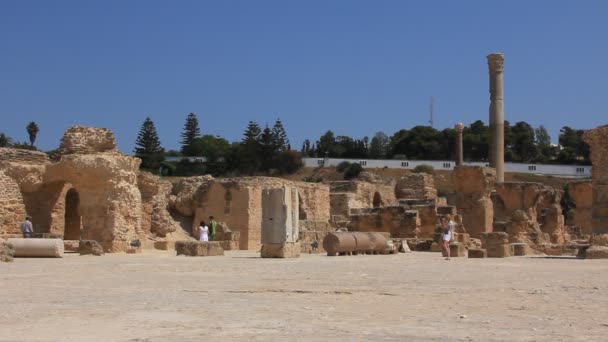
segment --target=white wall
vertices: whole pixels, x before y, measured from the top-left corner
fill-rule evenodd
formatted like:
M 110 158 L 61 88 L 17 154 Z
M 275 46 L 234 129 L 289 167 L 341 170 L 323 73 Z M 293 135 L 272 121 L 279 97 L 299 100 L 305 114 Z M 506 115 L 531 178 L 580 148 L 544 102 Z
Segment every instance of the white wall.
M 565 165 L 537 164 L 505 163 L 505 172 L 511 172 L 526 173 L 567 177 L 575 177 L 580 178 L 591 177 L 591 166 L 587 165 Z M 448 160 L 444 161 L 406 160 L 383 160 L 361 159 L 346 159 L 328 158 L 325 166 L 335 166 L 344 161 L 352 163 L 360 163 L 363 168 L 381 168 L 412 169 L 419 165 L 429 165 L 438 170 L 452 170 L 455 165 L 455 161 Z M 318 167 L 324 165 L 324 158 L 303 158 L 305 167 Z M 477 166 L 489 166 L 489 163 L 479 162 L 465 162 L 464 165 Z

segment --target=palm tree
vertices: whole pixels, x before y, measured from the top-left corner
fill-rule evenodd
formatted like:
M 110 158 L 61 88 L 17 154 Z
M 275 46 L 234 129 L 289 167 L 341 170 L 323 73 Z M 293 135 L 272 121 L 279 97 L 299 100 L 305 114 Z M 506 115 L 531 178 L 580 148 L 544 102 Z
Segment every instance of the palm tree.
M 37 134 L 39 131 L 39 129 L 36 123 L 32 121 L 26 127 L 26 129 L 29 135 L 29 139 L 32 146 L 33 146 L 36 139 Z

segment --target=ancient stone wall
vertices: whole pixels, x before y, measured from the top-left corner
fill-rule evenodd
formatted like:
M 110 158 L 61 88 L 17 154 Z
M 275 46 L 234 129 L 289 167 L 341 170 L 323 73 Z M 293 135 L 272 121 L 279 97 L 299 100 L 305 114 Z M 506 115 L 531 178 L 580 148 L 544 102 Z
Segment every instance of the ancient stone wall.
M 603 234 L 608 234 L 608 125 L 604 125 L 588 131 L 584 134 L 583 139 L 590 147 L 590 158 L 593 166 L 592 171 L 593 206 L 592 211 L 592 234 L 596 235 Z
M 26 211 L 22 196 L 18 184 L 13 179 L 0 170 L 0 235 L 7 234 L 20 234 L 20 223 L 24 221 L 26 215 Z
M 116 143 L 114 135 L 111 131 L 105 128 L 95 128 L 75 125 L 67 129 L 61 141 L 59 151 L 61 155 L 74 154 L 89 154 L 94 153 L 116 151 Z
M 488 168 L 472 166 L 459 166 L 454 169 L 452 173 L 452 179 L 456 192 L 452 197 L 450 202 L 457 207 L 458 212 L 462 217 L 463 223 L 471 237 L 475 238 L 479 238 L 480 234 L 486 232 L 491 232 L 494 218 L 494 208 L 490 196 L 496 180 L 496 174 L 494 168 Z
M 540 183 L 520 182 L 505 182 L 496 184 L 495 188 L 497 195 L 495 198 L 495 221 L 510 221 L 514 212 L 521 211 L 525 213 L 528 219 L 539 224 L 542 232 L 549 235 L 551 242 L 560 244 L 565 242 L 567 238 L 564 227 L 564 218 L 560 204 L 563 192 Z
M 172 188 L 172 183 L 162 180 L 157 176 L 147 172 L 140 172 L 138 176 L 138 187 L 141 194 L 142 208 L 142 230 L 148 234 L 160 237 L 164 237 L 169 233 L 176 231 L 180 228 L 179 223 L 172 218 L 169 212 L 170 200 Z
M 78 196 L 78 211 L 82 218 L 81 239 L 98 241 L 107 252 L 125 251 L 132 240 L 145 238 L 145 233 L 141 230 L 142 200 L 137 184 L 137 177 L 140 160 L 135 158 L 113 153 L 109 154 L 97 153 L 88 155 L 78 154 L 63 156 L 61 162 L 48 165 L 46 173 L 44 177 L 45 183 L 69 183 L 74 189 Z
M 49 161 L 48 155 L 42 152 L 29 150 L 21 149 L 8 148 L 0 147 L 0 161 L 21 162 L 31 164 L 41 164 L 48 163 Z
M 574 181 L 568 182 L 568 191 L 576 206 L 572 214 L 572 223 L 580 228 L 583 234 L 591 234 L 592 224 L 593 193 L 592 180 L 585 180 L 583 181 Z
M 239 244 L 241 249 L 257 250 L 260 246 L 261 236 L 262 212 L 261 202 L 263 189 L 276 188 L 287 186 L 298 188 L 299 198 L 299 209 L 300 219 L 314 221 L 329 221 L 329 189 L 328 185 L 317 183 L 294 182 L 277 178 L 261 177 L 245 177 L 241 178 L 211 179 L 210 178 L 182 181 L 198 185 L 198 189 L 193 190 L 181 184 L 174 185 L 173 192 L 176 199 L 174 204 L 181 214 L 187 215 L 190 211 L 194 215 L 193 230 L 195 237 L 201 220 L 208 221 L 208 216 L 214 216 L 215 220 L 225 222 L 234 231 L 240 231 L 240 239 Z
M 351 209 L 356 208 L 369 208 L 385 206 L 390 206 L 398 204 L 395 194 L 395 185 L 382 182 L 376 183 L 372 183 L 365 181 L 352 180 L 350 181 L 335 181 L 330 183 L 330 198 L 331 216 L 340 215 L 347 218 Z
M 396 198 L 433 199 L 437 198 L 437 191 L 434 185 L 434 180 L 433 176 L 425 173 L 411 173 L 400 178 L 397 182 L 395 190 L 395 194 Z
M 402 206 L 392 206 L 389 207 L 352 209 L 348 226 L 348 231 L 375 232 L 386 232 L 391 234 L 391 237 L 400 238 L 416 238 L 419 231 L 420 223 L 417 210 L 409 210 Z

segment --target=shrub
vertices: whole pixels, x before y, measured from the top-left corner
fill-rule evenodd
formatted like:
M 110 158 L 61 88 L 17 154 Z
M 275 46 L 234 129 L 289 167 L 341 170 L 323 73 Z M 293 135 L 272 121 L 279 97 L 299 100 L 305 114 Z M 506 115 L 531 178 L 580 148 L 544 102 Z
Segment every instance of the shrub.
M 344 173 L 344 179 L 347 180 L 357 177 L 362 171 L 363 169 L 361 165 L 357 163 L 353 163 L 348 166 Z
M 422 165 L 415 166 L 412 172 L 415 173 L 423 173 L 432 174 L 434 173 L 434 169 L 433 167 L 429 165 L 424 164 Z
M 281 153 L 278 157 L 278 168 L 281 173 L 285 173 L 292 174 L 299 170 L 303 165 L 301 153 L 297 151 L 289 150 Z
M 337 165 L 336 170 L 339 172 L 344 172 L 351 164 L 351 163 L 347 161 L 343 161 Z

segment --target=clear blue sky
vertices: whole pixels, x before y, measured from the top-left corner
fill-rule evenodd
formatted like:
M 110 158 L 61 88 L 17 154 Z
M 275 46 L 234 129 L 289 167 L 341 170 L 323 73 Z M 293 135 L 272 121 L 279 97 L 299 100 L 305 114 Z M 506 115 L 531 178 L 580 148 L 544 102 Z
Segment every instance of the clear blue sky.
M 315 140 L 329 128 L 337 134 L 361 138 L 382 130 L 390 136 L 399 129 L 428 124 L 429 98 L 435 96 L 435 127 L 442 129 L 462 120 L 466 125 L 478 119 L 488 122 L 488 78 L 486 54 L 499 51 L 505 54 L 505 118 L 512 123 L 524 120 L 534 126 L 545 125 L 556 142 L 560 127 L 591 128 L 608 122 L 608 109 L 605 100 L 608 89 L 608 1 L 489 1 L 324 0 L 188 1 L 59 1 L 0 0 L 0 131 L 20 141 L 29 140 L 24 126 L 33 120 L 41 127 L 36 146 L 46 151 L 58 147 L 64 130 L 74 124 L 108 128 L 115 132 L 121 151 L 131 154 L 138 131 L 147 115 L 155 121 L 164 148 L 179 149 L 179 138 L 187 113 L 196 112 L 204 134 L 218 134 L 231 141 L 240 139 L 249 120 L 272 124 L 277 117 L 282 118 L 293 147 L 299 149 L 304 138 Z

